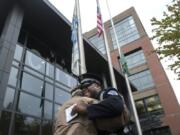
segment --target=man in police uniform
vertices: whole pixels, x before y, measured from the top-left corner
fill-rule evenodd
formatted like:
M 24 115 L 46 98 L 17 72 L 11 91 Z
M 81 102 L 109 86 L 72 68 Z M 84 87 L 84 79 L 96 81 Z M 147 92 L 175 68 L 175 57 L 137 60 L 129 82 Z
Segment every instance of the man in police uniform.
M 122 119 L 117 118 L 122 115 L 123 112 L 124 114 L 125 105 L 124 107 L 124 102 L 118 91 L 114 88 L 109 88 L 102 90 L 102 85 L 101 87 L 102 81 L 98 76 L 97 76 L 93 74 L 85 74 L 81 76 L 80 81 L 81 85 L 81 89 L 84 90 L 84 94 L 86 97 L 86 92 L 91 94 L 87 96 L 90 96 L 92 98 L 94 98 L 100 100 L 100 102 L 96 104 L 78 104 L 74 107 L 73 112 L 74 113 L 78 113 L 81 115 L 87 115 L 89 119 L 94 121 L 98 129 L 102 130 L 111 131 L 118 128 L 119 127 L 119 123 L 115 122 L 116 121 L 118 120 L 118 122 Z M 104 118 L 104 123 L 103 121 Z M 101 133 L 104 134 L 106 133 Z M 109 118 L 109 122 L 108 120 Z

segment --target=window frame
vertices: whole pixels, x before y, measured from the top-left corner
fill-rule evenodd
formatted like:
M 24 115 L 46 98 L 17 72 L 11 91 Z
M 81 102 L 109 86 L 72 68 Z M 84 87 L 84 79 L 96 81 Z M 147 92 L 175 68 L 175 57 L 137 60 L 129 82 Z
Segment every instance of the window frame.
M 136 25 L 136 21 L 135 23 L 134 18 L 131 14 L 131 16 L 129 16 L 118 22 L 114 24 L 116 31 L 117 35 L 119 35 L 118 38 L 119 45 L 122 47 L 123 46 L 138 39 L 139 37 L 140 39 L 140 34 Z M 111 37 L 112 43 L 113 48 L 114 50 L 118 48 L 118 47 L 116 43 L 114 34 L 112 26 L 110 26 L 109 29 L 109 33 Z M 130 20 L 131 21 L 133 21 L 133 25 L 132 22 L 130 24 Z M 124 25 L 127 25 L 128 23 L 128 28 Z M 132 39 L 130 38 L 135 37 Z M 126 32 L 128 31 L 129 33 Z M 124 29 L 126 30 L 123 30 Z M 134 31 L 131 31 L 132 30 Z
M 128 69 L 130 69 L 143 65 L 147 63 L 146 56 L 145 58 L 144 51 L 140 48 L 138 49 L 137 49 L 127 54 L 125 54 L 125 58 L 127 62 Z M 141 59 L 139 59 L 137 61 L 137 57 Z
M 137 87 L 138 91 L 141 91 L 153 88 L 155 87 L 155 83 L 150 70 L 148 69 L 132 74 L 128 77 L 131 83 L 134 84 L 135 87 Z M 146 81 L 144 80 L 146 79 L 147 80 L 148 79 L 145 84 L 141 82 L 143 81 L 141 80 Z M 138 81 L 140 83 L 138 85 L 133 82 L 133 80 L 135 80 L 137 84 Z M 149 70 L 149 73 L 148 74 L 144 74 L 142 73 L 148 72 Z M 150 83 L 146 83 L 149 82 L 149 78 L 151 82 Z M 142 78 L 146 78 L 145 79 L 142 79 Z M 147 78 L 144 77 L 149 77 Z M 141 79 L 140 81 L 140 77 Z M 140 75 L 141 73 L 141 76 Z M 147 76 L 148 75 L 150 76 Z

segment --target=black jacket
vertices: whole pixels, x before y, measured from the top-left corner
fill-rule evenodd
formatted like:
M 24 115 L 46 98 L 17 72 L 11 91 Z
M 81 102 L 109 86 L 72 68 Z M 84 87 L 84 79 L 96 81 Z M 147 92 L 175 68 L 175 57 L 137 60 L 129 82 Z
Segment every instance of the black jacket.
M 117 90 L 113 88 L 109 88 L 104 90 L 99 94 L 99 98 L 100 98 L 104 99 L 97 104 L 92 104 L 87 107 L 87 110 L 89 119 L 93 120 L 101 118 L 110 118 L 118 116 L 121 114 L 124 108 L 123 105 L 123 101 L 120 95 L 119 95 Z

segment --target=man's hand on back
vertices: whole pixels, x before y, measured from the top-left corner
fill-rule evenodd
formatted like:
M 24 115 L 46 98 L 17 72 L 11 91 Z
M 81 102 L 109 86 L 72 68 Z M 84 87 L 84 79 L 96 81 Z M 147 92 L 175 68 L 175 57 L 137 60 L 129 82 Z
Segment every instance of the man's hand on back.
M 72 113 L 72 115 L 76 113 L 81 114 L 86 114 L 87 112 L 87 107 L 88 105 L 84 103 L 78 103 L 73 109 L 71 115 Z

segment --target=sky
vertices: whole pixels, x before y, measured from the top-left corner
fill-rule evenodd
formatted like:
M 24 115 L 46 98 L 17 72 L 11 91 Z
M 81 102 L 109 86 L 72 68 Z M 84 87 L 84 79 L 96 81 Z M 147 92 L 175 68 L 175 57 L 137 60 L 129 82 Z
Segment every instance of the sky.
M 173 0 L 107 0 L 108 1 L 112 17 L 115 16 L 129 8 L 133 6 L 135 9 L 149 37 L 152 37 L 152 31 L 153 27 L 151 25 L 150 19 L 153 17 L 157 17 L 155 18 L 160 19 L 163 17 L 163 11 L 166 11 L 166 5 L 170 4 Z M 97 23 L 96 22 L 96 0 L 79 0 L 80 2 L 81 20 L 83 33 L 88 31 L 96 27 Z M 72 19 L 73 12 L 74 8 L 74 4 L 75 0 L 49 0 L 70 22 Z M 180 105 L 180 79 L 179 82 L 176 78 L 175 74 L 167 67 L 168 61 L 162 61 L 162 64 L 173 88 Z M 102 14 L 102 17 L 104 22 L 110 19 L 108 12 L 108 10 L 106 4 L 106 0 L 100 0 L 99 0 Z M 151 42 L 154 44 L 152 45 L 156 48 L 158 46 L 155 40 Z

